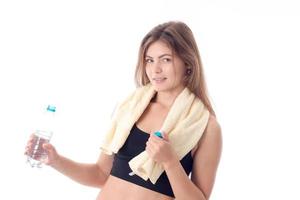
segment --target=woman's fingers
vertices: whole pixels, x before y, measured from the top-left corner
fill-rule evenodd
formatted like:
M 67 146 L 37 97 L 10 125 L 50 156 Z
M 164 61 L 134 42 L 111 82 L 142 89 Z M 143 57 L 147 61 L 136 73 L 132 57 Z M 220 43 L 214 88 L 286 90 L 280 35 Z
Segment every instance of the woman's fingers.
M 44 143 L 46 144 L 43 144 L 43 149 L 46 151 L 47 155 L 47 156 L 43 161 L 45 164 L 50 165 L 52 164 L 57 160 L 58 156 L 58 155 L 55 148 L 52 144 L 48 143 Z
M 31 134 L 29 138 L 25 147 L 25 149 L 24 154 L 27 155 L 32 151 L 33 145 L 35 139 L 34 134 Z

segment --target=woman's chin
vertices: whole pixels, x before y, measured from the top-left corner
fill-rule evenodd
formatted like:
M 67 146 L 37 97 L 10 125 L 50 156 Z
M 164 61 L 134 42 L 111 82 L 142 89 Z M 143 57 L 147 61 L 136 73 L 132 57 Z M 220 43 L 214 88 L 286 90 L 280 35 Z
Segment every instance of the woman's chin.
M 167 91 L 168 89 L 168 87 L 164 87 L 160 85 L 159 86 L 155 85 L 153 85 L 155 91 L 160 92 Z
M 152 85 L 155 91 L 160 92 L 171 90 L 172 90 L 173 86 L 174 85 L 167 84 L 169 83 L 165 81 L 163 82 L 158 83 L 156 82 L 151 82 Z

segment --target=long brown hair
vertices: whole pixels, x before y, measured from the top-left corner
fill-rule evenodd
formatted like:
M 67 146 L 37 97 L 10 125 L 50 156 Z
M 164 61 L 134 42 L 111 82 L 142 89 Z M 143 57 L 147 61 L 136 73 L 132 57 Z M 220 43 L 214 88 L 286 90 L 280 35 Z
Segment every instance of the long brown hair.
M 145 54 L 151 44 L 159 40 L 165 42 L 179 57 L 184 62 L 186 67 L 188 71 L 188 79 L 186 85 L 195 95 L 199 97 L 211 114 L 215 116 L 215 113 L 212 107 L 211 103 L 209 99 L 202 65 L 198 48 L 192 32 L 191 30 L 185 23 L 176 21 L 172 21 L 165 23 L 161 24 L 153 28 L 143 39 L 140 46 L 139 50 L 138 61 L 135 72 L 135 82 L 137 87 L 147 85 L 150 81 L 146 75 L 145 66 Z

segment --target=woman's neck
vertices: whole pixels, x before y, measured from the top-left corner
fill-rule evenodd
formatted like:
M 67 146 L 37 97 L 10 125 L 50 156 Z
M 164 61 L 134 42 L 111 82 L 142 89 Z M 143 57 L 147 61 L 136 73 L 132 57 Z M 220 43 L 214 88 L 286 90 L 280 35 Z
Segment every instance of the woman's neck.
M 170 109 L 172 105 L 177 97 L 182 91 L 185 88 L 181 88 L 180 90 L 169 92 L 171 91 L 164 92 L 166 91 L 158 92 L 157 92 L 153 98 L 153 101 L 151 101 L 159 104 L 165 108 Z

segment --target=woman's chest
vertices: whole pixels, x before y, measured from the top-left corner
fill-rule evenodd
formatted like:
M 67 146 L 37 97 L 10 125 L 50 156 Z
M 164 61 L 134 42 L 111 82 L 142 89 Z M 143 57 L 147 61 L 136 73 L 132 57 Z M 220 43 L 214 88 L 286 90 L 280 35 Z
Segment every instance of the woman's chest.
M 159 130 L 162 126 L 166 117 L 167 117 L 168 113 L 169 110 L 160 106 L 156 104 L 151 103 L 147 108 L 145 111 L 137 121 L 136 124 L 138 128 L 147 133 L 149 133 L 149 134 Z

